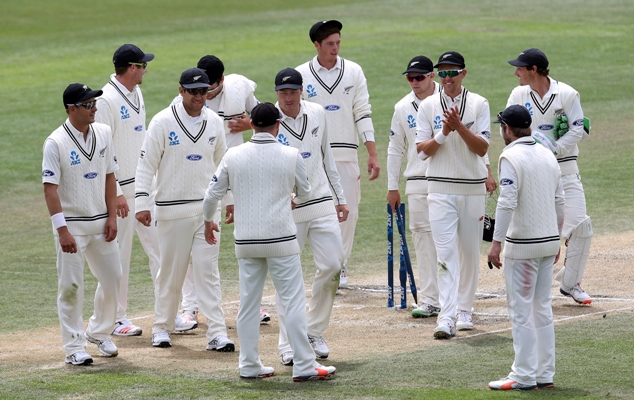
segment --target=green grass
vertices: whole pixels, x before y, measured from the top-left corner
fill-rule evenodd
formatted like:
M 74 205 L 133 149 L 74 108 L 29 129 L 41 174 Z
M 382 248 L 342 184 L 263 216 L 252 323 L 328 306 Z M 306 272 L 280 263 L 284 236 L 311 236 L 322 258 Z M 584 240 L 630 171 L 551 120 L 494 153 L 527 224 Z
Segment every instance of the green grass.
M 205 54 L 217 54 L 224 62 L 228 73 L 239 72 L 259 83 L 256 95 L 261 101 L 274 101 L 273 82 L 276 72 L 288 66 L 294 67 L 315 55 L 307 34 L 309 26 L 320 18 L 337 18 L 344 23 L 341 55 L 361 64 L 368 80 L 382 172 L 377 182 L 362 177 L 363 200 L 351 267 L 352 276 L 375 275 L 384 269 L 384 218 L 386 183 L 385 158 L 392 107 L 409 89 L 400 72 L 413 55 L 425 54 L 434 60 L 445 50 L 458 50 L 465 56 L 468 70 L 465 86 L 489 99 L 492 115 L 502 109 L 517 79 L 507 61 L 527 47 L 540 47 L 549 56 L 552 76 L 574 86 L 580 93 L 585 114 L 593 120 L 592 136 L 580 144 L 580 167 L 595 233 L 610 234 L 634 230 L 634 143 L 629 136 L 634 81 L 627 74 L 633 65 L 634 31 L 634 3 L 621 0 L 592 1 L 588 0 L 515 2 L 456 0 L 452 2 L 323 0 L 318 3 L 275 0 L 192 3 L 158 0 L 82 2 L 75 0 L 13 2 L 2 0 L 0 16 L 0 254 L 0 333 L 37 332 L 37 328 L 57 325 L 54 245 L 40 181 L 41 150 L 44 139 L 65 120 L 60 96 L 68 83 L 81 82 L 100 89 L 112 72 L 111 55 L 121 43 L 134 43 L 155 55 L 142 86 L 149 118 L 168 105 L 176 92 L 179 74 Z M 294 386 L 277 382 L 246 386 L 231 376 L 210 377 L 197 373 L 176 376 L 152 369 L 72 372 L 62 369 L 42 371 L 21 370 L 10 374 L 1 365 L 0 397 L 95 397 L 133 393 L 132 397 L 183 397 L 184 389 L 193 389 L 192 397 L 203 397 L 212 391 L 219 397 L 415 397 L 472 398 L 501 396 L 484 390 L 482 383 L 506 374 L 511 354 L 508 336 L 498 346 L 491 337 L 358 363 L 337 365 L 348 373 L 325 385 Z M 618 374 L 631 370 L 631 361 L 617 354 L 631 354 L 632 342 L 619 328 L 633 323 L 631 315 L 558 327 L 558 381 L 561 389 L 537 396 L 573 398 L 606 396 L 629 397 L 631 382 Z M 130 315 L 152 313 L 153 303 L 147 261 L 137 242 L 132 261 Z M 221 269 L 224 292 L 236 293 L 237 270 L 230 240 L 231 226 L 224 228 Z M 494 168 L 503 145 L 493 125 L 490 157 Z M 87 273 L 87 299 L 94 292 L 95 280 Z M 592 342 L 576 342 L 577 330 L 585 332 Z M 86 319 L 93 310 L 89 300 L 85 306 Z M 583 362 L 583 376 L 575 369 L 576 363 Z M 309 253 L 302 258 L 310 269 Z M 462 362 L 460 352 L 472 354 Z M 620 350 L 610 358 L 612 348 Z M 362 171 L 365 156 L 361 151 Z

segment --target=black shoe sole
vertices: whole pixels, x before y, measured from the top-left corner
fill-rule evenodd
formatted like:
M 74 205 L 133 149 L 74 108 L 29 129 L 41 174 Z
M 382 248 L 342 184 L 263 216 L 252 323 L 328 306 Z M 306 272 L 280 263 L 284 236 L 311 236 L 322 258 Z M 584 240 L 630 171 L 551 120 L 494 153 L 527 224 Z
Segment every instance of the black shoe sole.
M 162 343 L 154 344 L 153 342 L 153 347 L 162 348 L 168 348 L 172 346 L 170 343 L 166 342 L 160 342 Z
M 234 352 L 235 350 L 235 345 L 233 344 L 228 344 L 221 348 L 209 349 L 208 350 L 219 352 Z

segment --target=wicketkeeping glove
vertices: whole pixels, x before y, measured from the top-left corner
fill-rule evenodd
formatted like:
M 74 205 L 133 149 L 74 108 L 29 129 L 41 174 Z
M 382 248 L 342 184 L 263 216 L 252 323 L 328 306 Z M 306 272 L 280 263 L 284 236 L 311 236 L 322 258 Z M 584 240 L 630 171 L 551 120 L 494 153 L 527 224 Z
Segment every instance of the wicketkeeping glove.
M 537 131 L 533 131 L 532 133 L 532 137 L 534 138 L 536 142 L 542 145 L 551 151 L 552 151 L 555 156 L 557 155 L 557 151 L 556 150 L 557 146 L 556 142 L 549 137 Z
M 555 138 L 555 140 L 557 140 L 563 136 L 568 132 L 568 119 L 566 115 L 565 114 L 562 114 L 558 115 L 555 122 L 553 131 Z

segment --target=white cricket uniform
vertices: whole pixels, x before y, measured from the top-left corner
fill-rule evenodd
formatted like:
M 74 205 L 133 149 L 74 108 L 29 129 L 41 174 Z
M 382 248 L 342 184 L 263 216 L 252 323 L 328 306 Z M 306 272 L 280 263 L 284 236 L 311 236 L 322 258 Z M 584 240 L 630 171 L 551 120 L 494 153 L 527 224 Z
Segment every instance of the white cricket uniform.
M 301 101 L 299 114 L 295 118 L 285 115 L 276 103 L 282 116 L 277 140 L 284 145 L 297 148 L 305 163 L 311 188 L 309 196 L 302 202 L 295 200 L 296 206 L 293 212 L 294 220 L 297 226 L 297 239 L 301 250 L 308 239 L 313 252 L 316 271 L 307 316 L 307 332 L 312 336 L 320 337 L 328 327 L 336 292 L 339 285 L 340 272 L 343 261 L 343 245 L 335 205 L 347 204 L 344 195 L 330 145 L 324 109 L 317 104 Z M 280 332 L 278 348 L 280 354 L 292 350 L 286 332 L 286 314 L 279 293 L 276 294 Z
M 331 146 L 349 210 L 348 219 L 340 224 L 343 242 L 344 258 L 345 265 L 351 254 L 354 240 L 354 234 L 359 214 L 358 207 L 361 199 L 360 182 L 360 171 L 357 155 L 360 136 L 364 142 L 374 140 L 374 130 L 371 117 L 371 109 L 366 79 L 360 66 L 352 61 L 338 57 L 335 66 L 329 70 L 321 66 L 316 56 L 311 60 L 299 66 L 295 69 L 302 74 L 303 82 L 302 99 L 321 105 L 326 111 L 326 120 Z
M 429 211 L 427 199 L 427 178 L 426 173 L 428 161 L 418 158 L 416 143 L 416 119 L 421 100 L 412 91 L 404 97 L 395 105 L 391 125 L 390 137 L 387 160 L 388 190 L 399 190 L 400 172 L 403 159 L 407 158 L 407 165 L 402 175 L 407 179 L 405 193 L 408 197 L 409 226 L 414 244 L 419 277 L 418 292 L 421 304 L 429 304 L 435 307 L 440 307 L 437 279 L 437 268 L 436 251 L 429 221 Z M 434 81 L 434 91 L 432 95 L 439 93 L 441 89 L 440 85 Z
M 515 87 L 507 102 L 507 106 L 517 104 L 525 106 L 530 112 L 532 119 L 531 128 L 545 135 L 554 142 L 554 150 L 560 167 L 565 196 L 565 216 L 562 237 L 569 240 L 578 226 L 588 220 L 585 195 L 578 169 L 577 158 L 579 153 L 578 144 L 586 135 L 583 126 L 583 113 L 580 103 L 580 97 L 578 92 L 568 85 L 548 77 L 550 84 L 549 90 L 543 98 L 528 85 Z M 578 245 L 573 242 L 567 249 L 565 265 L 569 267 L 564 270 L 562 285 L 569 289 L 581 282 L 588 257 L 587 251 L 583 256 L 578 254 L 570 259 L 572 248 L 585 247 L 589 249 L 592 233 L 591 224 L 587 236 L 581 239 L 582 243 Z M 553 130 L 557 115 L 565 114 L 568 119 L 569 131 L 559 139 L 555 138 Z M 569 261 L 575 264 L 570 269 Z
M 82 313 L 84 298 L 84 264 L 86 259 L 91 272 L 98 280 L 94 301 L 94 310 L 85 332 L 95 339 L 102 340 L 108 339 L 115 326 L 117 309 L 117 301 L 121 272 L 118 248 L 115 241 L 106 242 L 104 232 L 108 211 L 105 200 L 106 175 L 115 172 L 117 167 L 109 126 L 97 123 L 91 124 L 87 139 L 67 119 L 64 124 L 54 131 L 46 140 L 43 149 L 42 182 L 57 185 L 57 191 L 69 231 L 74 237 L 77 247 L 77 253 L 64 253 L 59 243 L 57 230 L 53 228 L 57 255 L 58 291 L 57 304 L 63 345 L 67 356 L 86 349 Z
M 314 372 L 316 365 L 315 354 L 308 340 L 306 328 L 305 293 L 299 256 L 300 248 L 296 238 L 296 228 L 291 211 L 291 192 L 296 192 L 296 201 L 303 202 L 310 192 L 306 169 L 298 150 L 280 145 L 270 133 L 255 133 L 249 142 L 228 150 L 207 189 L 204 202 L 205 220 L 209 221 L 217 208 L 218 202 L 230 185 L 235 203 L 234 231 L 236 255 L 239 263 L 240 307 L 237 319 L 237 329 L 240 342 L 239 368 L 241 376 L 256 376 L 262 368 L 258 350 L 260 323 L 259 313 L 265 279 L 268 270 L 285 308 L 288 320 L 287 331 L 294 354 L 293 376 L 304 376 Z
M 457 132 L 452 131 L 436 153 L 429 158 L 427 172 L 429 216 L 438 259 L 438 282 L 441 311 L 438 316 L 438 320 L 447 317 L 455 320 L 457 310 L 471 312 L 477 287 L 479 270 L 480 243 L 482 236 L 487 172 L 484 159 L 471 151 Z M 462 122 L 473 133 L 489 142 L 490 138 L 490 113 L 488 100 L 463 88 L 461 94 L 452 99 L 443 92 L 428 97 L 421 102 L 417 116 L 416 144 L 430 139 L 443 130 L 442 112 L 452 107 L 459 107 Z
M 221 306 L 221 292 L 218 265 L 219 244 L 210 245 L 205 242 L 202 204 L 205 189 L 226 149 L 222 120 L 213 111 L 203 108 L 199 117 L 190 117 L 181 103 L 162 110 L 151 121 L 142 147 L 136 175 L 136 212 L 151 210 L 154 206 L 160 246 L 160 259 L 161 265 L 156 284 L 158 292 L 156 297 L 153 333 L 174 330 L 180 295 L 191 255 L 196 288 L 202 313 L 206 318 L 208 326 L 207 337 L 209 342 L 219 335 L 226 335 L 226 327 Z M 156 175 L 156 189 L 155 204 L 150 203 L 149 195 L 154 175 Z M 215 220 L 220 221 L 220 213 L 216 212 Z
M 96 121 L 111 126 L 114 150 L 119 166 L 117 173 L 117 196 L 124 196 L 129 208 L 129 215 L 125 218 L 117 218 L 118 233 L 117 238 L 121 259 L 122 275 L 118 303 L 117 321 L 127 320 L 127 315 L 129 274 L 134 232 L 136 232 L 143 248 L 149 259 L 149 267 L 153 282 L 155 282 L 159 267 L 159 250 L 158 237 L 154 223 L 148 228 L 135 219 L 135 175 L 141 147 L 146 134 L 146 113 L 142 93 L 137 84 L 131 92 L 116 79 L 116 75 L 112 74 L 109 81 L 103 88 L 103 95 L 97 98 L 97 111 L 95 115 Z
M 564 193 L 559 179 L 560 173 L 556 160 L 552 153 L 536 143 L 532 137 L 522 137 L 509 144 L 500 155 L 499 169 L 500 189 L 496 213 L 496 224 L 493 239 L 504 244 L 503 261 L 509 314 L 512 324 L 515 358 L 509 378 L 519 383 L 530 385 L 553 382 L 555 370 L 555 337 L 551 297 L 551 289 L 554 259 L 559 251 L 559 236 L 563 215 Z
M 217 96 L 210 100 L 206 100 L 206 107 L 217 113 L 224 121 L 224 126 L 227 148 L 231 148 L 243 143 L 243 132 L 236 133 L 232 133 L 228 125 L 233 117 L 238 117 L 245 114 L 250 114 L 251 111 L 259 102 L 254 94 L 257 84 L 242 75 L 236 74 L 224 75 L 223 88 Z M 198 300 L 196 294 L 193 273 L 190 263 L 182 291 L 183 298 L 181 306 L 183 310 L 193 311 L 198 310 Z M 179 93 L 174 99 L 171 104 L 172 105 L 182 102 L 182 97 Z

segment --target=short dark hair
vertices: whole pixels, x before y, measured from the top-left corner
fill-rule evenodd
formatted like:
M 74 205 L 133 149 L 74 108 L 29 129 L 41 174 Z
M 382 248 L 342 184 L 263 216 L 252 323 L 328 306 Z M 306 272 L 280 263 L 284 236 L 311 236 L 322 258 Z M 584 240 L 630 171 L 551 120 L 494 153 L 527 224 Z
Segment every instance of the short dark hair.
M 538 75 L 543 76 L 549 76 L 549 69 L 547 68 L 542 68 L 535 66 L 537 69 L 536 71 Z M 534 66 L 526 66 L 525 68 L 528 70 L 532 70 L 532 67 Z
M 121 76 L 124 75 L 131 66 L 132 65 L 126 65 L 128 66 L 115 67 L 115 73 L 117 76 Z
M 532 130 L 530 127 L 526 128 L 522 128 L 512 127 L 508 125 L 504 124 L 513 134 L 516 138 L 531 136 L 532 132 Z
M 341 31 L 335 26 L 324 26 L 323 28 L 319 29 L 315 35 L 315 41 L 319 43 L 320 44 L 327 38 L 331 35 L 336 33 L 340 34 Z

